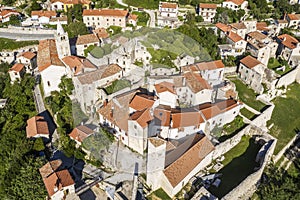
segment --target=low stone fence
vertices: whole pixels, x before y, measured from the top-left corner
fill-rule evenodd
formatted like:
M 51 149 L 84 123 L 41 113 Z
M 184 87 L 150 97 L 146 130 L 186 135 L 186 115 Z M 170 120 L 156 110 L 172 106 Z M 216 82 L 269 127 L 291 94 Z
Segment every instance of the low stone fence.
M 299 76 L 300 76 L 299 72 L 300 66 L 297 67 L 289 72 L 283 76 L 279 78 L 276 84 L 276 88 L 279 88 L 284 86 L 285 87 L 286 87 L 291 84 L 295 82 L 295 81 L 299 81 Z
M 237 70 L 237 66 L 233 66 L 231 67 L 225 67 L 224 70 L 224 74 L 235 74 Z
M 260 181 L 263 172 L 266 166 L 270 161 L 274 151 L 276 144 L 277 140 L 276 139 L 272 139 L 267 142 L 262 148 L 267 148 L 266 152 L 260 166 L 259 170 L 258 170 L 250 175 L 242 182 L 235 188 L 225 196 L 221 199 L 224 200 L 246 199 L 250 198 L 253 194 L 255 192 L 257 183 Z
M 278 162 L 279 160 L 283 155 L 286 150 L 294 143 L 297 138 L 298 135 L 296 134 L 289 142 L 286 146 L 284 146 L 281 150 L 274 158 L 274 163 Z
M 0 32 L 11 33 L 29 34 L 36 34 L 40 35 L 45 34 L 49 35 L 50 33 L 50 35 L 55 33 L 57 31 L 53 29 L 45 29 L 35 28 L 29 27 L 31 28 L 25 27 L 20 27 L 10 26 L 7 28 L 0 28 Z

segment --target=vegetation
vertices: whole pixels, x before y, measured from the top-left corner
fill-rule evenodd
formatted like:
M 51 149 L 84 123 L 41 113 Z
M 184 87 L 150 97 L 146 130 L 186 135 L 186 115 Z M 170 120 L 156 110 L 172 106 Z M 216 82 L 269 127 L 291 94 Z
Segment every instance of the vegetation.
M 225 159 L 221 162 L 224 166 L 218 173 L 222 174 L 221 178 L 221 183 L 219 187 L 211 186 L 208 190 L 220 199 L 224 196 L 244 180 L 248 176 L 254 172 L 255 167 L 259 167 L 259 164 L 255 162 L 256 156 L 258 152 L 261 147 L 261 145 L 255 143 L 254 139 L 247 136 L 243 136 L 240 142 L 236 146 L 226 153 L 224 155 Z
M 245 15 L 245 11 L 241 9 L 237 11 L 232 10 L 228 8 L 220 7 L 218 7 L 217 10 L 217 12 L 214 19 L 215 19 L 215 22 L 221 22 L 226 24 L 230 23 L 234 23 L 239 22 L 241 18 Z
M 79 21 L 80 22 L 72 22 L 68 24 L 67 29 L 68 30 L 64 30 L 68 33 L 69 38 L 73 38 L 78 36 L 79 35 L 84 35 L 89 33 L 87 28 L 85 24 L 83 22 Z
M 285 171 L 273 165 L 270 165 L 267 169 L 264 175 L 265 178 L 264 178 L 257 191 L 256 190 L 256 195 L 259 199 L 264 200 L 270 200 L 277 199 L 275 200 L 295 199 L 299 199 L 300 178 L 299 173 L 300 166 L 299 163 L 300 159 L 298 158 L 294 161 L 293 165 L 296 166 L 295 171 L 293 172 L 289 171 Z
M 116 35 L 121 33 L 122 32 L 122 28 L 118 26 L 109 26 L 111 27 L 107 28 L 107 32 L 110 33 L 110 36 Z
M 0 38 L 0 51 L 7 50 L 12 50 L 27 46 L 31 45 L 38 44 L 38 41 L 16 41 L 12 39 L 2 38 Z
M 96 58 L 101 58 L 106 55 L 110 54 L 116 47 L 114 46 L 111 45 L 113 44 L 105 44 L 104 46 L 100 47 L 94 47 L 90 52 L 91 55 Z
M 131 85 L 130 81 L 125 79 L 120 79 L 122 80 L 117 80 L 113 81 L 111 85 L 110 85 L 103 89 L 107 92 L 106 93 L 110 95 L 111 94 L 121 90 L 127 87 L 130 87 Z
M 147 48 L 147 51 L 151 54 L 152 58 L 151 59 L 151 63 L 153 64 L 153 68 L 157 68 L 161 67 L 166 68 L 176 68 L 175 64 L 171 61 L 174 60 L 178 57 L 177 56 L 176 54 L 169 51 L 164 50 L 160 49 L 156 49 L 156 50 L 153 48 Z
M 250 14 L 253 15 L 254 18 L 258 20 L 262 20 L 270 17 L 271 11 L 271 7 L 269 6 L 268 5 L 266 0 L 249 0 L 249 2 Z
M 142 8 L 149 9 L 158 9 L 159 1 L 160 0 L 138 0 L 140 1 L 132 0 L 124 0 L 125 3 L 131 6 Z
M 165 192 L 162 188 L 159 189 L 151 193 L 147 198 L 150 200 L 171 200 L 171 199 Z
M 237 134 L 241 129 L 245 127 L 246 124 L 243 122 L 243 118 L 241 116 L 237 116 L 232 122 L 224 125 L 223 128 L 223 129 L 226 133 L 225 135 L 221 136 L 218 140 L 221 142 L 223 142 Z
M 0 109 L 0 155 L 1 159 L 0 164 L 0 199 L 44 199 L 47 194 L 41 177 L 39 174 L 38 169 L 44 164 L 43 159 L 36 157 L 36 152 L 34 149 L 34 141 L 27 139 L 25 131 L 26 121 L 31 117 L 37 114 L 35 108 L 32 91 L 35 81 L 31 76 L 26 76 L 18 83 L 11 85 L 7 71 L 11 65 L 5 63 L 0 65 L 0 71 L 5 73 L 0 73 L 0 84 L 1 88 L 0 93 L 0 97 L 9 99 L 6 105 L 3 109 Z
M 275 107 L 272 114 L 271 120 L 268 121 L 268 125 L 274 124 L 269 133 L 278 139 L 274 153 L 277 154 L 295 135 L 299 131 L 300 127 L 300 117 L 299 112 L 296 108 L 300 108 L 300 98 L 299 100 L 300 92 L 300 85 L 296 83 L 289 86 L 286 94 L 287 98 L 281 97 L 277 97 L 274 101 Z
M 240 100 L 249 106 L 253 108 L 258 111 L 261 111 L 266 105 L 260 101 L 256 100 L 256 93 L 251 89 L 246 86 L 241 80 L 237 79 L 231 79 L 231 81 L 235 83 L 236 87 L 236 89 L 238 92 L 238 93 Z
M 254 118 L 256 115 L 247 109 L 245 108 L 244 108 L 240 110 L 241 114 L 250 120 Z
M 150 17 L 148 13 L 144 12 L 139 12 L 135 11 L 131 13 L 137 15 L 138 15 L 138 20 L 137 25 L 140 26 L 147 26 L 147 22 L 149 21 Z
M 128 8 L 123 6 L 119 4 L 118 4 L 116 0 L 100 0 L 102 1 L 96 0 L 92 0 L 93 4 L 94 2 L 95 8 Z
M 136 65 L 140 67 L 143 67 L 143 62 L 141 61 L 136 60 L 134 63 L 134 65 Z

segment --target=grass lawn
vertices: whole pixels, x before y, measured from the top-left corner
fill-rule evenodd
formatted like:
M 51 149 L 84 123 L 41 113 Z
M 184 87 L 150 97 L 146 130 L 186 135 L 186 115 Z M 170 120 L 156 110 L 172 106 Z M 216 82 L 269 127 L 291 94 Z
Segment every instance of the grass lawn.
M 158 9 L 159 1 L 157 0 L 138 0 L 140 1 L 134 0 L 124 0 L 125 3 L 131 6 L 142 8 L 149 9 Z
M 223 142 L 228 139 L 232 137 L 238 133 L 241 129 L 245 127 L 246 124 L 243 122 L 243 118 L 241 116 L 237 116 L 232 122 L 227 124 L 223 126 L 223 130 L 228 134 L 221 136 L 218 140 L 221 142 Z
M 27 46 L 37 44 L 39 44 L 39 41 L 18 41 L 11 39 L 4 38 L 0 38 L 0 51 L 5 50 L 12 50 Z
M 103 89 L 109 94 L 109 95 L 113 93 L 121 90 L 127 87 L 130 87 L 131 85 L 130 81 L 126 80 L 117 80 L 113 81 L 111 85 L 110 85 Z
M 299 132 L 300 126 L 300 114 L 299 110 L 300 106 L 300 85 L 296 83 L 289 86 L 287 93 L 287 98 L 277 97 L 274 101 L 275 106 L 274 110 L 272 114 L 271 120 L 268 121 L 268 125 L 275 124 L 270 130 L 270 134 L 278 139 L 274 154 L 276 154 L 295 136 L 297 129 Z
M 149 200 L 171 200 L 171 198 L 165 193 L 163 189 L 162 190 L 161 188 L 151 193 L 147 198 Z
M 133 11 L 132 14 L 138 15 L 138 19 L 137 24 L 139 26 L 147 26 L 147 23 L 150 18 L 149 14 L 145 12 L 141 12 Z
M 275 57 L 274 59 L 270 59 L 268 63 L 268 66 L 266 66 L 270 69 L 274 69 L 280 66 L 281 65 L 277 59 Z
M 221 163 L 225 165 L 218 173 L 222 173 L 221 180 L 221 185 L 217 188 L 213 186 L 210 187 L 209 190 L 214 195 L 220 198 L 224 196 L 240 183 L 249 175 L 254 172 L 254 168 L 258 166 L 258 163 L 255 162 L 256 155 L 261 147 L 261 145 L 255 144 L 253 139 L 247 136 L 245 136 L 241 139 L 240 143 L 224 155 L 226 159 Z
M 241 114 L 250 120 L 254 118 L 256 115 L 247 109 L 245 108 L 244 108 L 240 110 Z
M 240 100 L 249 106 L 253 108 L 258 111 L 261 111 L 266 105 L 263 103 L 257 100 L 256 99 L 256 93 L 251 89 L 246 86 L 241 80 L 233 78 L 233 79 L 230 80 L 235 83 L 236 87 L 236 89 L 238 92 L 238 93 Z

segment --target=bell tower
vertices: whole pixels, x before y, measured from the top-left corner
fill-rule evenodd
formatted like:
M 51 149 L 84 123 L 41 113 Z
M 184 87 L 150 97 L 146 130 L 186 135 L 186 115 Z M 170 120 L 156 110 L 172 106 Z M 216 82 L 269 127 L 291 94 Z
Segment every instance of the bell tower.
M 64 30 L 60 22 L 58 20 L 57 28 L 57 32 L 56 30 L 55 36 L 56 46 L 59 58 L 61 59 L 65 57 L 66 56 L 70 56 L 71 54 L 69 40 L 68 35 Z

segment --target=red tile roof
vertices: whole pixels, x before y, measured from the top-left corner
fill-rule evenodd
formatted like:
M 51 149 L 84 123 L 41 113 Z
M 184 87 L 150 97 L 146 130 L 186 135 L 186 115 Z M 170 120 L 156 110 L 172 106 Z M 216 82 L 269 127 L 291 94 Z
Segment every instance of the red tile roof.
M 94 32 L 92 33 L 96 34 L 99 39 L 102 38 L 108 38 L 109 36 L 109 35 L 106 30 L 105 28 L 99 28 L 92 31 Z
M 58 55 L 56 47 L 56 43 L 54 39 L 49 39 L 45 40 L 40 40 L 39 43 L 38 49 L 37 62 L 38 68 L 40 72 L 52 65 L 59 66 L 64 66 L 64 65 L 59 58 Z
M 24 57 L 31 60 L 32 59 L 36 56 L 36 54 L 32 52 L 28 51 L 24 52 L 23 53 L 19 55 L 19 57 L 23 56 Z
M 211 87 L 206 80 L 202 78 L 200 74 L 195 73 L 191 72 L 188 72 L 183 74 L 184 78 L 185 77 L 187 85 L 192 91 L 192 92 L 197 93 L 205 89 L 212 89 Z
M 243 59 L 240 60 L 241 63 L 246 66 L 246 67 L 251 69 L 260 64 L 262 63 L 255 58 L 250 55 L 247 55 L 249 56 L 243 58 Z
M 188 150 L 178 159 L 170 165 L 163 171 L 165 175 L 173 187 L 176 187 L 185 177 L 189 175 L 196 166 L 210 153 L 214 150 L 214 146 L 205 135 L 201 140 L 194 145 Z
M 79 35 L 76 42 L 76 45 L 81 45 L 95 43 L 99 43 L 99 41 L 98 37 L 94 34 L 89 34 L 85 35 Z
M 71 133 L 69 135 L 71 138 L 81 143 L 86 138 L 90 135 L 94 133 L 94 131 L 87 127 L 83 125 L 82 125 L 80 126 L 79 126 L 73 129 Z
M 92 2 L 88 0 L 51 0 L 51 3 L 60 2 L 64 3 L 65 4 L 89 4 Z
M 165 108 L 165 107 L 161 105 L 157 107 L 154 110 L 155 125 L 156 124 L 162 126 L 168 126 L 170 125 L 171 115 L 171 109 L 169 108 Z
M 161 93 L 165 92 L 167 91 L 171 93 L 176 94 L 175 88 L 173 83 L 168 82 L 164 81 L 165 82 L 162 82 L 158 84 L 155 85 L 155 89 L 158 94 Z
M 153 105 L 155 101 L 154 96 L 143 94 L 138 94 L 136 95 L 135 95 L 133 99 L 131 101 L 129 105 L 129 107 L 133 108 L 135 110 L 144 110 L 146 108 L 151 108 Z
M 173 3 L 163 2 L 161 5 L 162 8 L 169 8 L 176 9 L 178 5 L 176 4 L 178 3 Z
M 10 71 L 19 72 L 23 70 L 25 66 L 24 65 L 20 63 L 17 63 L 13 65 L 9 70 Z
M 223 68 L 225 67 L 222 61 L 223 60 L 216 60 L 218 61 L 205 62 L 197 63 L 182 67 L 182 71 L 195 71 L 193 72 L 197 71 L 208 70 L 212 70 L 216 69 Z
M 141 111 L 137 111 L 130 115 L 129 120 L 132 120 L 137 122 L 142 128 L 146 128 L 147 127 L 149 122 L 154 119 L 153 118 L 152 115 L 151 116 L 149 108 L 147 108 Z
M 217 4 L 202 3 L 201 3 L 199 5 L 200 8 L 212 9 L 216 9 L 217 8 Z
M 239 23 L 234 23 L 230 24 L 230 26 L 236 29 L 247 29 L 247 28 L 243 22 Z
M 280 39 L 282 44 L 287 47 L 291 49 L 293 49 L 297 47 L 297 45 L 299 42 L 297 39 L 287 34 L 284 34 L 277 37 Z
M 243 40 L 243 38 L 234 32 L 231 31 L 228 36 L 228 38 L 234 42 L 238 42 L 242 40 Z
M 44 117 L 40 116 L 35 116 L 27 120 L 26 133 L 28 138 L 33 137 L 40 134 L 43 135 L 49 136 L 49 131 L 47 121 L 44 120 Z
M 199 112 L 195 110 L 195 111 L 182 112 L 176 113 L 171 113 L 172 123 L 173 121 L 172 128 L 182 128 L 192 126 L 199 126 L 202 122 L 203 124 L 204 120 L 201 116 Z
M 86 16 L 107 16 L 122 17 L 126 17 L 128 15 L 128 11 L 127 10 L 113 9 L 103 9 L 99 10 L 83 10 L 83 14 L 81 15 Z
M 20 15 L 20 13 L 14 10 L 2 10 L 0 13 L 0 17 L 1 15 L 0 19 L 1 18 L 5 18 L 12 15 Z
M 244 3 L 244 0 L 226 0 L 226 2 L 232 2 L 237 5 L 242 5 L 240 4 Z
M 72 70 L 74 70 L 74 74 L 76 75 L 83 71 L 86 68 L 97 69 L 89 60 L 80 58 L 76 56 L 67 56 L 62 59 L 62 60 L 66 66 L 70 68 Z
M 300 20 L 300 14 L 289 14 L 287 15 L 290 20 Z
M 266 22 L 257 22 L 256 26 L 257 30 L 261 31 L 265 31 L 269 30 L 268 26 Z
M 138 15 L 132 14 L 130 14 L 129 17 L 129 19 L 131 19 L 135 21 L 138 19 Z
M 56 17 L 57 13 L 54 11 L 49 11 L 41 10 L 39 11 L 31 11 L 31 16 L 37 15 L 38 17 L 42 17 L 42 16 L 50 18 L 55 17 Z
M 231 27 L 225 24 L 221 23 L 217 23 L 216 26 L 218 28 L 222 31 L 226 33 L 227 32 L 231 31 Z

